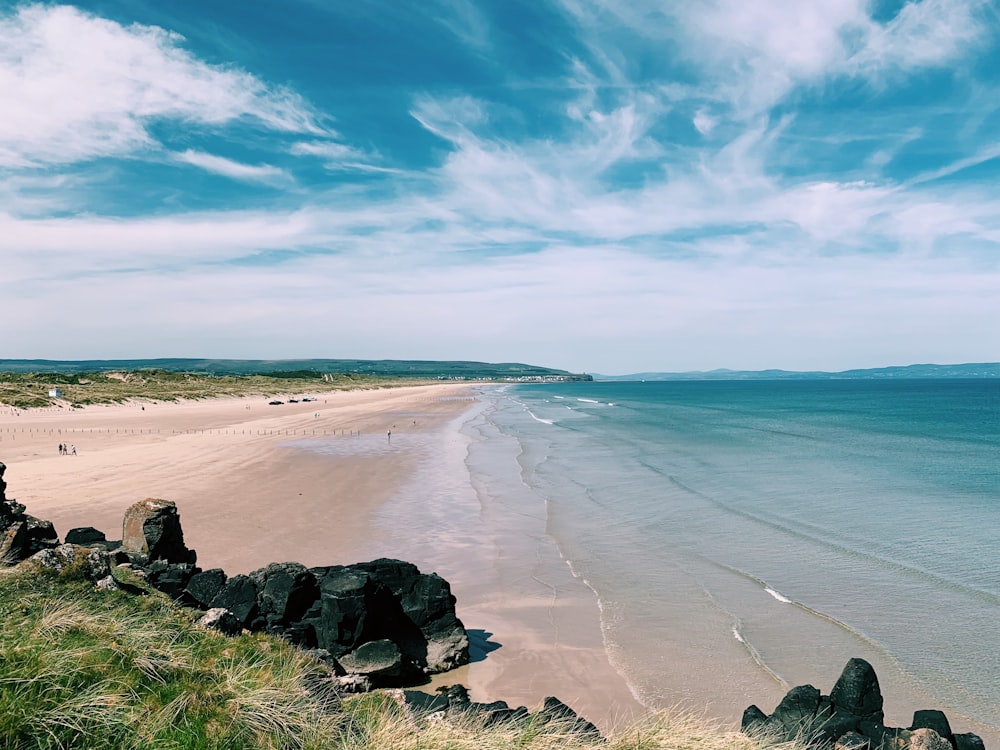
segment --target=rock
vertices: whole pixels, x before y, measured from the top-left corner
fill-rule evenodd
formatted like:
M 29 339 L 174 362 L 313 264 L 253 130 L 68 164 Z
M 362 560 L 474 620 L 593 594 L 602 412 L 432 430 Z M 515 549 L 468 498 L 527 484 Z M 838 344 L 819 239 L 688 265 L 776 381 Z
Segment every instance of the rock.
M 743 714 L 742 730 L 749 733 L 763 729 L 777 735 L 779 740 L 790 740 L 800 736 L 810 747 L 827 747 L 832 743 L 836 750 L 862 750 L 869 748 L 898 750 L 984 750 L 982 740 L 975 734 L 952 735 L 947 717 L 941 711 L 927 710 L 915 712 L 912 726 L 905 730 L 887 727 L 883 723 L 883 699 L 876 674 L 868 662 L 856 658 L 849 661 L 828 697 L 822 696 L 812 685 L 792 688 L 769 718 L 756 706 L 749 706 Z
M 342 693 L 362 693 L 369 692 L 372 688 L 372 684 L 369 678 L 363 675 L 357 674 L 346 674 L 348 675 L 334 677 L 333 682 Z
M 241 628 L 249 628 L 250 624 L 255 620 L 259 612 L 257 601 L 258 594 L 255 583 L 248 575 L 237 575 L 228 579 L 224 585 L 210 603 L 210 608 L 216 608 L 221 607 L 229 610 L 239 621 Z
M 7 466 L 0 461 L 0 564 L 12 565 L 27 559 L 44 549 L 51 549 L 59 545 L 58 537 L 51 522 L 38 519 L 25 513 L 25 506 L 7 498 L 5 492 L 7 485 L 3 478 Z
M 545 698 L 540 714 L 553 721 L 558 721 L 575 734 L 583 735 L 597 739 L 601 737 L 600 733 L 596 726 L 581 717 L 567 705 L 558 699 L 552 696 Z
M 153 562 L 146 568 L 146 579 L 152 587 L 176 600 L 182 599 L 186 586 L 195 573 L 195 566 L 188 563 L 169 563 L 161 559 Z
M 74 561 L 71 555 L 68 559 L 62 548 L 58 547 L 39 551 L 26 561 L 42 569 L 49 570 L 60 573 Z
M 162 560 L 171 563 L 185 563 L 194 564 L 196 560 L 196 553 L 185 546 L 176 504 L 171 501 L 150 498 L 134 504 L 126 512 L 123 523 L 122 548 L 136 557 L 140 563 Z
M 746 732 L 750 732 L 757 728 L 763 728 L 767 720 L 768 716 L 760 709 L 756 705 L 752 705 L 744 710 L 741 722 L 741 731 Z
M 401 607 L 390 591 L 365 572 L 348 567 L 330 568 L 320 580 L 320 606 L 319 619 L 315 627 L 318 647 L 328 649 L 337 659 L 366 642 L 386 638 L 404 618 Z M 391 638 L 399 645 L 399 640 L 411 640 L 411 633 L 404 638 Z
M 353 651 L 340 657 L 338 660 L 343 669 L 349 674 L 361 674 L 367 676 L 375 685 L 401 677 L 404 673 L 404 667 L 402 655 L 397 645 L 392 641 L 385 639 L 370 641 L 363 644 Z
M 837 739 L 834 745 L 834 750 L 868 750 L 870 746 L 870 739 L 854 731 L 851 731 L 844 734 Z
M 111 557 L 107 551 L 99 548 L 82 548 L 87 550 L 82 565 L 82 571 L 85 578 L 95 582 L 106 577 L 110 576 L 111 566 Z
M 911 731 L 907 730 L 900 734 L 909 734 L 907 747 L 911 750 L 953 750 L 949 741 L 940 736 L 937 732 L 932 729 L 926 728 L 919 728 Z
M 924 728 L 930 729 L 934 731 L 941 737 L 949 740 L 952 736 L 952 731 L 948 720 L 945 714 L 938 710 L 919 710 L 914 712 L 913 720 L 909 729 L 914 730 Z
M 871 664 L 861 658 L 851 658 L 830 693 L 830 700 L 836 712 L 846 711 L 857 716 L 861 719 L 880 722 L 884 720 L 883 701 L 877 677 Z
M 198 620 L 196 624 L 222 632 L 223 634 L 232 636 L 240 634 L 242 630 L 239 620 L 233 613 L 222 607 L 211 608 Z
M 92 527 L 80 527 L 69 530 L 66 535 L 65 542 L 68 544 L 74 544 L 84 546 L 92 546 L 98 543 L 104 543 L 107 541 L 104 533 Z
M 202 609 L 208 609 L 212 600 L 217 596 L 227 581 L 227 576 L 220 567 L 195 573 L 190 579 L 185 589 L 183 598 L 187 601 Z
M 95 585 L 97 589 L 109 591 L 112 590 L 117 590 L 120 588 L 111 574 L 97 581 Z
M 387 586 L 399 599 L 407 619 L 419 628 L 424 644 L 417 649 L 416 660 L 427 673 L 438 673 L 469 662 L 469 643 L 465 629 L 455 612 L 456 599 L 452 594 L 448 583 L 437 574 L 422 574 L 416 566 L 411 563 L 385 558 L 354 566 L 369 572 L 374 578 Z
M 808 736 L 813 730 L 816 720 L 817 711 L 820 705 L 820 691 L 811 685 L 793 687 L 784 697 L 766 722 L 766 727 L 789 739 L 799 736 Z
M 264 628 L 270 632 L 285 633 L 293 623 L 299 623 L 320 597 L 319 585 L 314 574 L 299 563 L 273 563 L 249 575 L 257 585 L 259 614 L 264 619 Z M 314 637 L 305 636 L 294 642 L 314 640 Z M 301 635 L 301 627 L 297 632 Z
M 958 734 L 953 734 L 952 738 L 955 744 L 955 750 L 985 750 L 983 740 L 977 735 L 973 733 L 960 733 Z

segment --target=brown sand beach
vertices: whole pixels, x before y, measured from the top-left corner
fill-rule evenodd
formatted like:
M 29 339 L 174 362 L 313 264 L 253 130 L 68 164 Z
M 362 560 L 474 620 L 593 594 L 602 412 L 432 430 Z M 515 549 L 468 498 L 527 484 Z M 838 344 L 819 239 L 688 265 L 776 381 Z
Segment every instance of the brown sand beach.
M 424 571 L 436 570 L 452 583 L 460 616 L 473 633 L 475 664 L 439 677 L 431 684 L 467 683 L 474 699 L 536 706 L 546 695 L 557 695 L 606 730 L 643 712 L 622 677 L 611 666 L 603 645 L 595 596 L 559 559 L 551 543 L 513 531 L 484 540 L 474 536 L 485 521 L 463 507 L 453 512 L 470 514 L 470 535 L 460 544 L 443 529 L 436 545 L 433 522 L 423 518 L 380 520 L 380 513 L 397 511 L 391 500 L 400 489 L 417 483 L 429 456 L 414 447 L 430 435 L 437 445 L 474 405 L 474 391 L 463 385 L 443 384 L 392 389 L 317 393 L 315 401 L 271 406 L 264 397 L 216 399 L 173 403 L 134 402 L 117 405 L 0 411 L 0 457 L 7 465 L 8 496 L 25 504 L 30 514 L 53 521 L 61 537 L 73 527 L 93 526 L 118 539 L 124 509 L 142 497 L 161 497 L 178 503 L 188 546 L 196 549 L 201 567 L 221 567 L 231 574 L 249 571 L 273 561 L 293 560 L 309 565 L 345 563 L 404 553 Z M 456 483 L 469 482 L 458 461 L 447 463 Z M 59 444 L 76 447 L 76 455 L 60 455 Z M 444 505 L 448 497 L 429 497 L 425 502 Z M 398 531 L 411 525 L 418 540 Z

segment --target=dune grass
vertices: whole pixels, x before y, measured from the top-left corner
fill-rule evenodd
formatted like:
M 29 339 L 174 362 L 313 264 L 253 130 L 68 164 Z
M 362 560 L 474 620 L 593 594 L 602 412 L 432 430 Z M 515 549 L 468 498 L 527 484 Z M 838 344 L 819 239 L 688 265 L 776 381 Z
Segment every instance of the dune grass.
M 9 750 L 44 750 L 60 748 L 100 748 L 109 750 L 270 748 L 286 750 L 487 750 L 505 748 L 540 750 L 604 747 L 614 750 L 759 750 L 778 745 L 721 729 L 703 720 L 679 714 L 660 714 L 618 732 L 607 742 L 574 734 L 569 725 L 534 717 L 520 722 L 488 726 L 477 716 L 413 718 L 391 692 L 378 692 L 341 699 L 332 688 L 327 669 L 282 640 L 260 634 L 230 638 L 194 624 L 199 613 L 178 606 L 158 592 L 141 597 L 118 591 L 100 591 L 73 570 L 58 574 L 22 569 L 0 569 L 0 746 Z
M 427 380 L 399 377 L 383 377 L 361 374 L 335 374 L 305 373 L 309 377 L 293 372 L 265 375 L 216 376 L 158 370 L 136 370 L 138 371 L 70 374 L 52 373 L 0 373 L 0 403 L 20 408 L 34 408 L 51 406 L 58 401 L 48 395 L 50 389 L 59 388 L 62 394 L 61 400 L 78 407 L 94 404 L 121 402 L 136 399 L 156 401 L 172 401 L 180 399 L 200 399 L 224 396 L 267 396 L 275 394 L 307 394 L 311 392 L 364 388 L 395 387 L 432 382 Z

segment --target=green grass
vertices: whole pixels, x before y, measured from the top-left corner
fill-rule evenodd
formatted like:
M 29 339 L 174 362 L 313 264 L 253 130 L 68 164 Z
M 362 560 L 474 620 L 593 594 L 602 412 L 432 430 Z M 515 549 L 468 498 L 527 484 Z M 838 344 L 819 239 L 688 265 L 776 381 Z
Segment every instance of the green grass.
M 438 381 L 422 379 L 351 374 L 326 374 L 304 371 L 279 372 L 267 375 L 217 376 L 159 370 L 137 370 L 133 371 L 71 374 L 53 373 L 0 373 L 0 403 L 20 408 L 48 407 L 56 401 L 48 396 L 50 388 L 60 388 L 63 399 L 76 406 L 106 403 L 117 403 L 135 399 L 159 401 L 173 401 L 179 399 L 201 399 L 225 396 L 263 396 L 286 393 L 299 394 L 322 391 L 402 386 Z
M 104 750 L 270 748 L 288 750 L 487 750 L 505 748 L 540 750 L 604 747 L 614 750 L 759 750 L 769 747 L 799 748 L 748 737 L 681 714 L 660 714 L 618 733 L 607 743 L 574 735 L 567 725 L 532 717 L 525 721 L 487 727 L 475 715 L 449 719 L 415 719 L 402 709 L 392 693 L 378 692 L 340 700 L 331 690 L 327 669 L 279 639 L 258 634 L 229 638 L 193 624 L 199 613 L 178 606 L 162 595 L 135 596 L 119 591 L 100 591 L 75 572 L 55 573 L 0 569 L 0 746 L 7 750 L 97 748 Z

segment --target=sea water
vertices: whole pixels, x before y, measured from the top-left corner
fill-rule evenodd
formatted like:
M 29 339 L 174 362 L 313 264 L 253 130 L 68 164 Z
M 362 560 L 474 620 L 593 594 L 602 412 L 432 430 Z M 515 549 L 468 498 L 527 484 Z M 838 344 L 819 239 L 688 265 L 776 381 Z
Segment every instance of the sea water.
M 913 380 L 909 381 L 780 381 L 602 382 L 482 387 L 479 402 L 451 429 L 429 438 L 407 438 L 423 457 L 413 484 L 386 508 L 387 521 L 406 519 L 395 535 L 411 544 L 400 552 L 455 577 L 508 575 L 512 586 L 538 573 L 517 571 L 513 560 L 550 544 L 592 592 L 610 658 L 640 700 L 652 708 L 690 700 L 695 709 L 707 693 L 684 685 L 712 685 L 729 717 L 756 699 L 761 677 L 783 690 L 809 681 L 827 693 L 849 657 L 860 656 L 876 664 L 888 704 L 945 709 L 960 732 L 965 717 L 995 730 L 1000 724 L 1000 388 L 998 380 Z M 457 546 L 468 569 L 449 570 L 448 556 Z
M 996 727 L 1000 722 L 1000 380 L 912 381 L 799 381 L 575 383 L 520 386 L 492 393 L 488 418 L 502 434 L 519 445 L 520 476 L 548 507 L 550 534 L 576 573 L 586 579 L 601 603 L 608 644 L 627 677 L 647 704 L 671 700 L 660 687 L 678 649 L 705 648 L 708 659 L 722 627 L 759 667 L 787 685 L 802 672 L 836 674 L 855 649 L 879 652 L 919 689 L 957 712 Z

